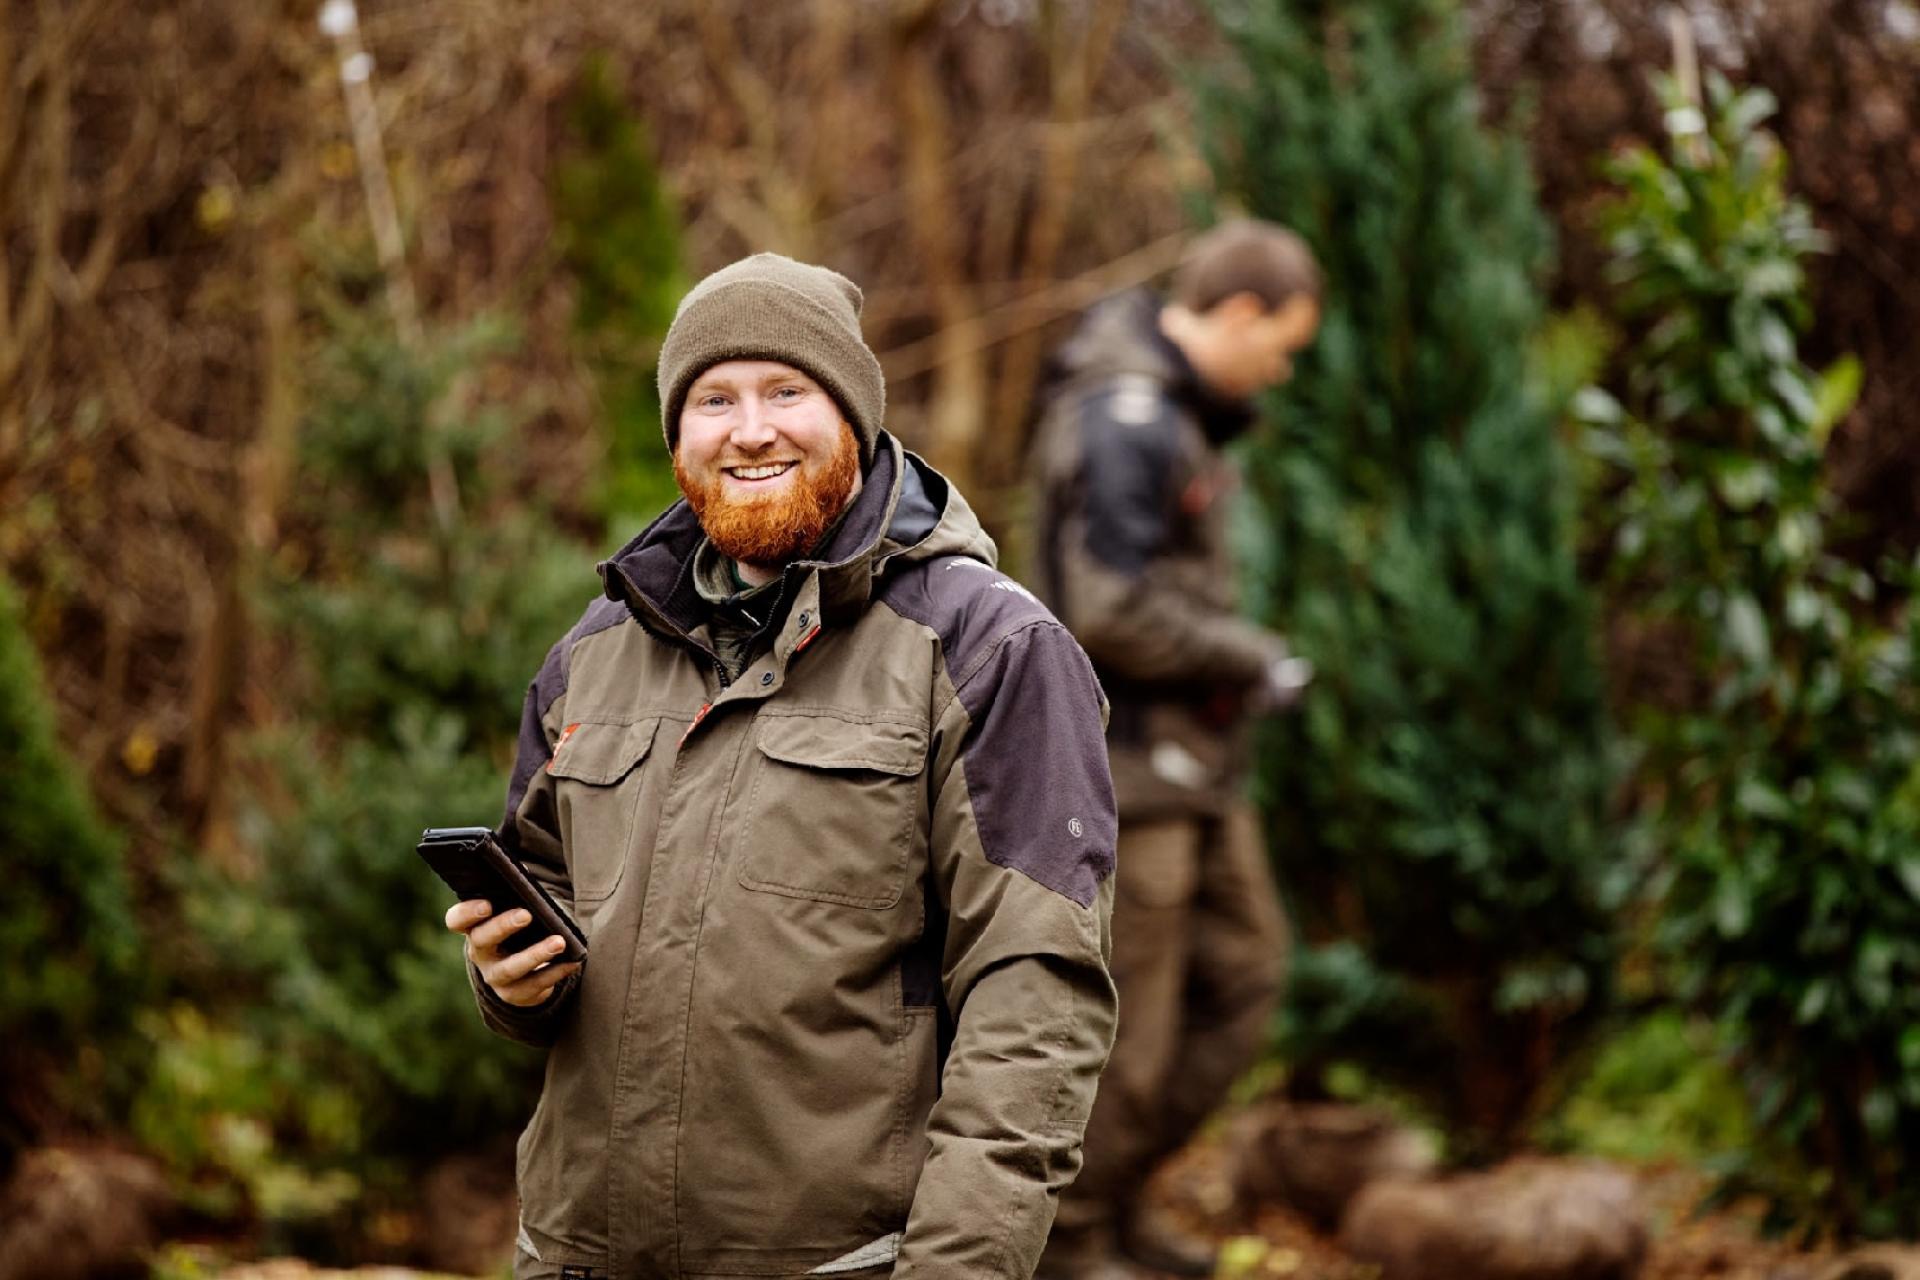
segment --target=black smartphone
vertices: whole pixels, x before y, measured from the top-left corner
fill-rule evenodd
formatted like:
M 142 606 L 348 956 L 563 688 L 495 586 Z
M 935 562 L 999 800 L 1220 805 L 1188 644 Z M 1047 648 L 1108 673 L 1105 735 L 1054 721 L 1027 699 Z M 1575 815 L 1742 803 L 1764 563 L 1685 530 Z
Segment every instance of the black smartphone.
M 582 962 L 587 956 L 586 938 L 572 919 L 498 842 L 492 830 L 484 827 L 428 828 L 417 843 L 417 852 L 461 900 L 484 899 L 491 903 L 495 917 L 520 906 L 531 914 L 532 922 L 508 937 L 498 947 L 504 953 L 515 953 L 557 934 L 565 941 L 565 949 L 554 958 L 554 963 Z

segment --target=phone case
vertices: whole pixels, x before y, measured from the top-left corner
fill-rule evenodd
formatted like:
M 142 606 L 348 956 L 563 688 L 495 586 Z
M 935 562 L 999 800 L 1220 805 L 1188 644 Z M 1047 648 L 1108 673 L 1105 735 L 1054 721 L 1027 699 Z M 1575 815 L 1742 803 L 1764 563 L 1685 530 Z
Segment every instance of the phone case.
M 498 947 L 504 953 L 515 953 L 557 934 L 566 944 L 553 963 L 583 961 L 587 953 L 586 939 L 576 924 L 539 883 L 533 880 L 499 844 L 490 829 L 482 827 L 426 829 L 417 846 L 417 852 L 461 900 L 484 899 L 492 903 L 496 915 L 520 906 L 530 912 L 533 921 L 507 938 Z

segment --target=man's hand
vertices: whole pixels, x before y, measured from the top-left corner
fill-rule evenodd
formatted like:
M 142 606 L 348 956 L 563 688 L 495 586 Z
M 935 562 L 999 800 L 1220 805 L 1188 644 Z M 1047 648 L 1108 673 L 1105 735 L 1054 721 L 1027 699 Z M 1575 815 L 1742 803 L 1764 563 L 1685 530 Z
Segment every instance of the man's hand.
M 1297 706 L 1314 677 L 1314 666 L 1308 659 L 1294 656 L 1284 656 L 1271 663 L 1251 699 L 1252 709 L 1258 714 L 1275 714 L 1288 711 Z
M 492 905 L 484 900 L 463 900 L 447 910 L 445 921 L 448 930 L 465 936 L 467 957 L 493 992 L 505 1003 L 519 1007 L 534 1007 L 550 999 L 554 987 L 581 967 L 579 962 L 560 965 L 549 963 L 565 947 L 562 939 L 556 936 L 516 953 L 502 954 L 498 945 L 531 922 L 530 913 L 517 907 L 498 918 L 492 918 Z

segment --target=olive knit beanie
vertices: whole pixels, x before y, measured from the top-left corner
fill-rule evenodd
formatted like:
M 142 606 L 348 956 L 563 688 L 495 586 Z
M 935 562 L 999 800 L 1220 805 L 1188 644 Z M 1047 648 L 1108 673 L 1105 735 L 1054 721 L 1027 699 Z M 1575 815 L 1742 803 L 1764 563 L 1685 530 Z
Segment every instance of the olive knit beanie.
M 657 377 L 668 451 L 675 450 L 682 405 L 692 384 L 705 369 L 728 360 L 776 360 L 804 371 L 832 395 L 857 435 L 863 464 L 871 461 L 884 414 L 886 388 L 878 359 L 864 341 L 859 322 L 863 294 L 852 281 L 832 270 L 761 252 L 708 275 L 682 299 L 661 350 Z

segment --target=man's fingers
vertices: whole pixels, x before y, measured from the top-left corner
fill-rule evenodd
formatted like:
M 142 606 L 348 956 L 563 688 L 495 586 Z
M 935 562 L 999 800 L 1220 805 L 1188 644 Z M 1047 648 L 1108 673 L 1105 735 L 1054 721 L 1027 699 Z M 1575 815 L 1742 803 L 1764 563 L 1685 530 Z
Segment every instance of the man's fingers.
M 530 913 L 523 909 L 513 909 L 474 927 L 469 936 L 477 947 L 494 948 L 532 921 Z
M 580 964 L 575 962 L 567 964 L 550 964 L 535 971 L 519 981 L 494 987 L 495 992 L 509 1004 L 525 1007 L 542 1003 L 549 998 L 554 987 L 579 970 Z
M 531 914 L 523 909 L 511 909 L 493 918 L 490 904 L 481 900 L 467 900 L 454 904 L 445 915 L 448 929 L 465 934 L 469 959 L 476 965 L 484 982 L 505 1002 L 525 1008 L 545 1002 L 556 985 L 580 967 L 578 963 L 558 965 L 551 962 L 565 949 L 562 939 L 553 936 L 513 954 L 500 955 L 496 949 L 504 941 L 531 923 Z
M 521 951 L 500 957 L 490 964 L 483 967 L 483 977 L 498 990 L 524 978 L 537 967 L 553 960 L 565 946 L 559 937 L 551 937 Z
M 464 934 L 491 914 L 492 908 L 489 902 L 479 899 L 458 901 L 446 910 L 445 925 L 448 930 Z

